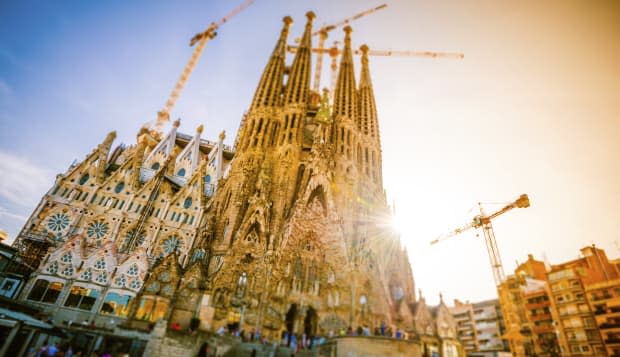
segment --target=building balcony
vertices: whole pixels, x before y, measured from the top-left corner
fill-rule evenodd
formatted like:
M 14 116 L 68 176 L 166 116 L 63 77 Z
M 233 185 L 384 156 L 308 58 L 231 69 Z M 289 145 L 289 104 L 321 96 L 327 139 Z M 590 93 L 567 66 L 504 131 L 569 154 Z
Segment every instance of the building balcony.
M 532 329 L 533 333 L 536 334 L 554 333 L 554 329 L 553 326 L 534 326 Z
M 551 320 L 552 320 L 552 318 L 551 314 L 545 313 L 547 314 L 542 314 L 530 315 L 530 320 L 532 321 Z
M 620 328 L 620 321 L 615 321 L 617 322 L 606 322 L 600 325 L 599 328 L 602 329 L 616 329 Z
M 525 304 L 526 309 L 531 310 L 548 307 L 550 306 L 550 302 L 548 301 L 545 302 L 533 303 L 531 303 Z

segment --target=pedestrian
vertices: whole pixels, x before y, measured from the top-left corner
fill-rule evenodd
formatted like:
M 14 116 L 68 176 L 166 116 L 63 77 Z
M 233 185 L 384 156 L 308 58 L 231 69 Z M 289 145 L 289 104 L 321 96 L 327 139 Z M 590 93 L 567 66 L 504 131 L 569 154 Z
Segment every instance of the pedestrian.
M 198 352 L 197 357 L 208 357 L 210 352 L 208 343 L 206 342 L 204 342 L 201 346 Z

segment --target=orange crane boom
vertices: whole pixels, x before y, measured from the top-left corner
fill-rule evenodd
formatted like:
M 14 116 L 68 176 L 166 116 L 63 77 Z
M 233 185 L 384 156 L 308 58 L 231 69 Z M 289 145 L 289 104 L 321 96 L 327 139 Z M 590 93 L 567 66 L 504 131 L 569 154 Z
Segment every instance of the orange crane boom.
M 324 43 L 328 36 L 328 32 L 353 21 L 380 10 L 386 8 L 388 4 L 384 4 L 367 10 L 333 24 L 323 26 L 318 30 L 312 33 L 313 36 L 319 35 L 318 49 L 323 50 L 324 48 Z M 323 55 L 325 52 L 321 51 L 316 52 L 317 54 L 317 59 L 313 84 L 313 90 L 318 93 L 320 88 L 320 80 L 322 68 Z M 301 38 L 296 38 L 294 42 L 299 43 Z
M 515 208 L 526 208 L 530 206 L 529 198 L 526 194 L 522 194 L 518 199 L 510 203 L 499 210 L 489 215 L 485 214 L 481 203 L 479 203 L 480 215 L 475 216 L 472 221 L 460 227 L 446 233 L 431 241 L 432 245 L 464 232 L 472 228 L 482 228 L 493 273 L 496 286 L 499 286 L 505 278 L 504 271 L 491 222 L 495 218 Z
M 158 113 L 157 121 L 155 125 L 155 130 L 160 131 L 165 123 L 169 120 L 171 111 L 179 97 L 181 92 L 194 69 L 198 60 L 202 53 L 207 42 L 216 36 L 218 28 L 240 12 L 252 4 L 256 0 L 247 0 L 243 3 L 217 22 L 212 23 L 206 30 L 195 35 L 190 41 L 190 46 L 193 46 L 198 43 L 191 56 L 174 88 L 168 98 L 163 108 Z
M 369 50 L 367 55 L 378 56 L 388 56 L 411 57 L 443 58 L 452 59 L 464 59 L 464 53 L 450 52 L 413 51 L 374 50 Z M 317 68 L 315 72 L 314 90 L 318 92 L 318 87 L 320 79 L 320 70 L 319 61 L 322 60 L 322 54 L 328 54 L 331 58 L 331 78 L 330 97 L 333 93 L 336 79 L 337 61 L 337 57 L 341 54 L 342 50 L 337 47 L 335 42 L 331 48 L 322 48 L 322 42 L 319 42 L 319 48 L 312 48 L 312 52 L 319 54 L 317 61 Z M 292 53 L 296 52 L 298 46 L 287 45 L 287 51 Z M 356 50 L 352 52 L 356 55 L 362 55 L 362 50 Z

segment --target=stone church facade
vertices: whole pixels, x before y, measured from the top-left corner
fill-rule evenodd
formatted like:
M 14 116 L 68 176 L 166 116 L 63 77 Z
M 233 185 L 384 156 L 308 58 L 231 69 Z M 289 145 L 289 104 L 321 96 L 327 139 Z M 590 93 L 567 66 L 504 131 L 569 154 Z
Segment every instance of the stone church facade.
M 242 120 L 233 148 L 224 145 L 224 132 L 216 142 L 201 138 L 202 126 L 191 136 L 177 132 L 179 120 L 166 135 L 145 129 L 139 131 L 135 145 L 112 148 L 116 133 L 111 133 L 83 160 L 62 173 L 28 220 L 15 243 L 26 262 L 37 269 L 21 291 L 20 299 L 54 314 L 54 323 L 113 324 L 144 331 L 161 319 L 181 329 L 198 328 L 215 330 L 221 327 L 263 331 L 263 336 L 279 336 L 284 331 L 309 335 L 326 335 L 349 327 L 368 326 L 371 330 L 383 324 L 415 336 L 446 356 L 457 350 L 455 323 L 443 302 L 437 307 L 429 307 L 416 294 L 408 253 L 391 225 L 391 209 L 386 201 L 382 180 L 382 156 L 378 118 L 368 62 L 367 47 L 361 46 L 361 73 L 356 79 L 351 44 L 351 28 L 345 28 L 344 48 L 333 99 L 310 90 L 312 13 L 308 13 L 301 43 L 290 65 L 286 63 L 286 47 L 291 19 L 285 16 L 283 28 L 261 77 L 253 99 Z

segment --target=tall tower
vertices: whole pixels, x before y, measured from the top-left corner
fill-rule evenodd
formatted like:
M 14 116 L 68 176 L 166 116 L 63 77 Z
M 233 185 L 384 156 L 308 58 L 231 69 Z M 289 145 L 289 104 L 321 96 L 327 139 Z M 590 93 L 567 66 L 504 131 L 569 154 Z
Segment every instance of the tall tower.
M 389 228 L 390 210 L 386 203 L 381 180 L 381 154 L 377 113 L 368 65 L 367 50 L 364 46 L 359 89 L 357 86 L 351 44 L 351 27 L 345 27 L 344 49 L 333 104 L 330 108 L 327 92 L 317 104 L 318 93 L 311 93 L 311 37 L 314 14 L 309 11 L 299 47 L 289 68 L 285 62 L 285 43 L 292 19 L 285 17 L 282 31 L 260 81 L 253 101 L 243 120 L 237 141 L 237 150 L 228 176 L 223 180 L 206 213 L 208 223 L 199 244 L 206 247 L 213 241 L 211 271 L 219 270 L 213 281 L 211 294 L 215 312 L 213 325 L 217 327 L 231 323 L 226 317 L 230 310 L 237 311 L 244 317 L 235 322 L 247 328 L 271 329 L 310 334 L 355 324 L 377 325 L 379 321 L 412 321 L 406 304 L 415 301 L 412 277 L 408 259 L 397 234 Z

